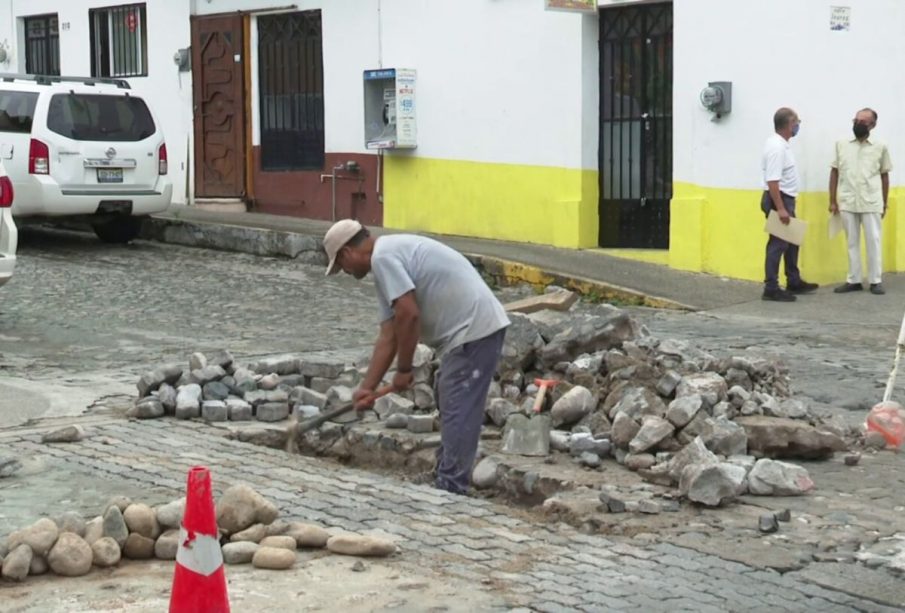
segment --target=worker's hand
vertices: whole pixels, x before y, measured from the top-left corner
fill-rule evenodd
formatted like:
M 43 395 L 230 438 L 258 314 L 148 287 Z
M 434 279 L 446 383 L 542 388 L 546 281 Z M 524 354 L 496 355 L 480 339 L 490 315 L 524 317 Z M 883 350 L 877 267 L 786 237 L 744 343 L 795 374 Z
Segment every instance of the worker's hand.
M 414 376 L 413 372 L 407 372 L 403 373 L 397 371 L 394 375 L 392 383 L 393 390 L 398 392 L 403 391 L 411 387 L 414 382 Z
M 777 210 L 778 215 L 780 220 L 784 225 L 788 225 L 790 222 L 790 216 L 788 212 L 785 208 Z
M 831 202 L 829 208 L 829 212 L 834 215 L 838 214 L 839 212 L 838 204 L 835 202 Z
M 352 398 L 356 411 L 363 411 L 372 408 L 375 400 L 374 395 L 375 394 L 374 390 L 366 388 L 358 388 L 353 393 Z

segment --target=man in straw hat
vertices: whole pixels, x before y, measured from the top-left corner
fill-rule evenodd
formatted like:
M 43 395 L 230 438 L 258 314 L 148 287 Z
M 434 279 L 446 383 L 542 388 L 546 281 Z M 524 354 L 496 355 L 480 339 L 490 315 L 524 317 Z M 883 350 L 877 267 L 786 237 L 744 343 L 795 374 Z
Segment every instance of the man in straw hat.
M 397 363 L 391 385 L 397 390 L 405 390 L 413 385 L 413 357 L 418 342 L 434 347 L 442 362 L 433 382 L 441 419 L 441 445 L 437 452 L 436 487 L 458 494 L 467 492 L 479 440 L 487 394 L 499 361 L 506 328 L 510 322 L 502 306 L 473 267 L 460 253 L 430 238 L 407 234 L 373 237 L 358 221 L 346 219 L 336 222 L 326 233 L 323 242 L 329 261 L 326 274 L 334 274 L 340 270 L 360 280 L 372 272 L 377 290 L 380 328 L 367 372 L 354 396 L 358 408 L 367 408 L 373 401 L 373 393 L 395 359 Z

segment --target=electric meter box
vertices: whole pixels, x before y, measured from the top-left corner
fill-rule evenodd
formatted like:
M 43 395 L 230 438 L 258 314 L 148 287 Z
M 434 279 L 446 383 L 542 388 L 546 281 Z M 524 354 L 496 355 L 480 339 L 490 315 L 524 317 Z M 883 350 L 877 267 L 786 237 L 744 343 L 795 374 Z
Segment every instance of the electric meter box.
M 364 99 L 365 145 L 367 149 L 394 149 L 415 148 L 417 141 L 415 96 L 416 74 L 414 69 L 390 69 L 364 70 Z

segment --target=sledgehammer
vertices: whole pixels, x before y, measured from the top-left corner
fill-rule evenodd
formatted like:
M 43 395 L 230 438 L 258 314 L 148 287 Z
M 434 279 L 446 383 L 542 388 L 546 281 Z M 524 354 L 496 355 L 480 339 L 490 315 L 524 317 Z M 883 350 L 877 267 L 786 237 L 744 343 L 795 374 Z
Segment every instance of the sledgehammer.
M 294 434 L 297 437 L 307 432 L 320 426 L 324 423 L 332 420 L 354 409 L 355 403 L 349 402 L 315 417 L 308 419 L 296 426 Z M 386 386 L 377 390 L 371 395 L 369 399 L 372 403 L 381 397 L 386 395 L 395 389 L 391 386 Z

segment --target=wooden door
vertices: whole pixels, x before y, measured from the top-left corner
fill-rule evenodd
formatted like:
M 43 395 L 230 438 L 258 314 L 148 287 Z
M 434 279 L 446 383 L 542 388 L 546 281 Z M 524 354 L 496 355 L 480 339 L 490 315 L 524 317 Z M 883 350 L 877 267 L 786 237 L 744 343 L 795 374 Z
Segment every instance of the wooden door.
M 218 198 L 241 198 L 245 196 L 245 163 L 244 62 L 243 25 L 241 15 L 231 16 L 201 17 L 192 19 L 192 58 L 195 152 L 195 192 L 197 197 Z

